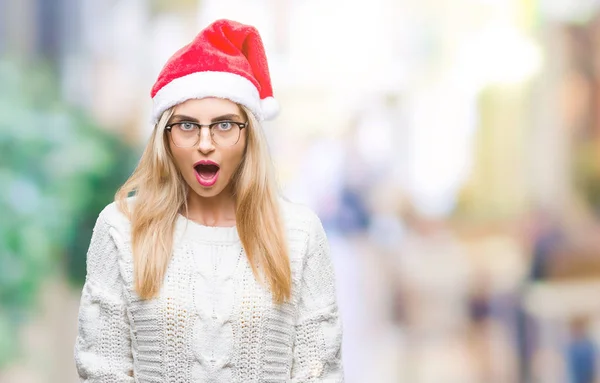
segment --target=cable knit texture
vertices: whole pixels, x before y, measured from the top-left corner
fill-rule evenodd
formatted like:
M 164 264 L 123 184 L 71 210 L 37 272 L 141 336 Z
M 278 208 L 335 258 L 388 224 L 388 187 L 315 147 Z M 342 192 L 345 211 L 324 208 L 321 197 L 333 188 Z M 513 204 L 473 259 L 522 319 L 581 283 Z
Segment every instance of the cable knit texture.
M 81 381 L 93 383 L 161 383 L 232 382 L 257 383 L 344 382 L 341 355 L 342 330 L 335 297 L 334 274 L 325 233 L 318 217 L 306 207 L 282 201 L 281 204 L 290 254 L 293 284 L 292 301 L 280 305 L 273 303 L 269 289 L 255 280 L 235 228 L 202 226 L 179 215 L 176 225 L 173 254 L 159 296 L 150 300 L 141 300 L 133 288 L 133 269 L 129 222 L 113 203 L 107 206 L 98 217 L 87 256 L 87 277 L 82 293 L 79 314 L 79 329 L 75 347 L 75 362 Z

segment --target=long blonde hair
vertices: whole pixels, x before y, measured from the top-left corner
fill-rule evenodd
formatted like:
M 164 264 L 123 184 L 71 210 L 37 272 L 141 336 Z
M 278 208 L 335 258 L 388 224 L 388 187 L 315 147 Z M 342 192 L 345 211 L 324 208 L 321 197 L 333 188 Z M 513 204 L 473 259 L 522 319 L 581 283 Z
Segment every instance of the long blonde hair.
M 187 200 L 188 186 L 174 163 L 165 128 L 174 111 L 170 109 L 163 113 L 155 128 L 136 168 L 131 176 L 117 192 L 115 198 L 120 210 L 130 219 L 134 270 L 134 287 L 139 296 L 144 299 L 155 297 L 160 290 L 172 254 L 174 229 L 178 215 L 182 210 L 187 212 Z M 232 179 L 236 208 L 236 227 L 256 280 L 269 284 L 275 303 L 281 303 L 291 298 L 291 269 L 279 204 L 272 163 L 263 131 L 258 121 L 248 109 L 241 106 L 248 119 L 247 140 L 243 159 Z M 129 205 L 126 199 L 133 194 L 136 203 Z M 258 272 L 257 264 L 261 266 L 262 274 Z

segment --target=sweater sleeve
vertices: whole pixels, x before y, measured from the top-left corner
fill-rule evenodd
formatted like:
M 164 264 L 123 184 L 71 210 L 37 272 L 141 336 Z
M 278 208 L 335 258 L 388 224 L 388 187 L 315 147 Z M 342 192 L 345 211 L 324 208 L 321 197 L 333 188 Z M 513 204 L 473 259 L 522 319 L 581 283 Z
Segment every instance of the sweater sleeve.
M 298 318 L 295 329 L 296 333 L 293 352 L 292 382 L 297 383 L 304 382 L 343 383 L 344 377 L 341 356 L 342 332 L 342 325 L 339 317 L 336 298 L 334 273 L 327 239 L 320 220 L 316 215 L 312 214 L 311 219 L 311 231 L 306 258 L 304 262 L 301 278 Z
M 78 333 L 74 350 L 76 368 L 81 382 L 98 383 L 133 383 L 133 360 L 131 346 L 130 329 L 123 292 L 123 283 L 119 269 L 117 247 L 110 233 L 111 227 L 105 220 L 101 212 L 94 228 L 90 245 L 87 254 L 87 274 L 81 297 L 78 320 Z

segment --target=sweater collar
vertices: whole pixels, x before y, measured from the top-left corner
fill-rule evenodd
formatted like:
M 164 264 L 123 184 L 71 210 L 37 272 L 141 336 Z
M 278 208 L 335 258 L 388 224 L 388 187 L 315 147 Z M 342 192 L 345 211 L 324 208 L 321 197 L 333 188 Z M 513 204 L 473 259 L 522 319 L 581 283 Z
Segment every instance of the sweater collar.
M 178 214 L 176 222 L 176 231 L 185 237 L 198 242 L 221 243 L 234 243 L 239 242 L 239 237 L 236 226 L 226 227 L 216 227 L 203 225 L 189 219 L 180 214 Z

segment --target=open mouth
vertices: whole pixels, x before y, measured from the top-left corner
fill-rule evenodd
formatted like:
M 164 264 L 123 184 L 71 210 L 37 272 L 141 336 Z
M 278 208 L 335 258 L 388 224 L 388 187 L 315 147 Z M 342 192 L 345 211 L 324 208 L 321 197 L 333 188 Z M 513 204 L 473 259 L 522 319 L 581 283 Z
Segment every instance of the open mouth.
M 203 186 L 212 186 L 216 182 L 220 168 L 217 164 L 213 163 L 199 163 L 194 166 L 197 181 Z
M 216 175 L 219 170 L 219 166 L 213 164 L 209 165 L 200 164 L 195 167 L 196 171 L 202 179 L 211 179 Z

